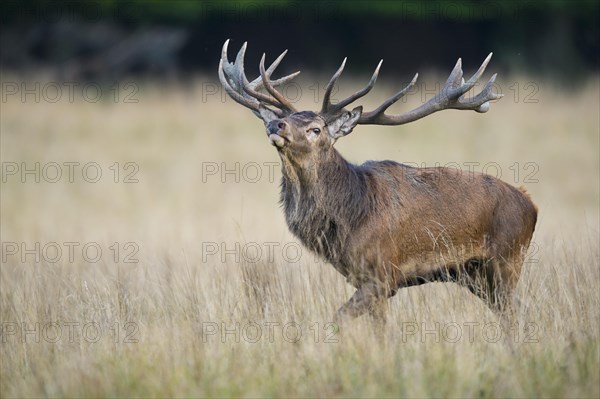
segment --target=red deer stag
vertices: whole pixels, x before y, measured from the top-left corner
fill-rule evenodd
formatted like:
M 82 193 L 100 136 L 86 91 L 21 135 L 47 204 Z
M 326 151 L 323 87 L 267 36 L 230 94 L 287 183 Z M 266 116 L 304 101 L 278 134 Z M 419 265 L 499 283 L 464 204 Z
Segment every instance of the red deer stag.
M 369 161 L 361 165 L 354 165 L 345 160 L 333 146 L 338 139 L 349 134 L 358 124 L 399 125 L 408 123 L 445 109 L 472 110 L 483 113 L 489 109 L 489 102 L 502 96 L 492 91 L 495 74 L 477 95 L 467 98 L 466 93 L 477 83 L 490 59 L 491 53 L 475 74 L 465 83 L 460 58 L 440 93 L 415 109 L 400 115 L 387 115 L 385 111 L 415 85 L 417 74 L 409 85 L 368 113 L 360 105 L 349 111 L 344 108 L 367 94 L 373 88 L 381 66 L 380 62 L 366 87 L 335 104 L 330 101 L 333 87 L 344 69 L 346 59 L 326 86 L 323 103 L 320 112 L 299 111 L 275 88 L 290 81 L 299 72 L 274 80 L 270 77 L 286 53 L 282 53 L 266 70 L 264 53 L 259 65 L 260 76 L 249 83 L 244 70 L 245 42 L 233 63 L 228 62 L 227 40 L 223 46 L 219 69 L 220 82 L 231 98 L 251 110 L 264 121 L 269 142 L 276 147 L 282 162 L 281 200 L 289 229 L 307 247 L 331 263 L 358 291 L 336 312 L 336 319 L 360 316 L 366 312 L 385 322 L 384 302 L 401 288 L 433 281 L 453 281 L 461 283 L 486 301 L 494 309 L 504 309 L 519 277 L 524 258 L 536 224 L 537 210 L 524 189 L 517 189 L 491 176 L 444 167 L 416 168 L 391 161 Z

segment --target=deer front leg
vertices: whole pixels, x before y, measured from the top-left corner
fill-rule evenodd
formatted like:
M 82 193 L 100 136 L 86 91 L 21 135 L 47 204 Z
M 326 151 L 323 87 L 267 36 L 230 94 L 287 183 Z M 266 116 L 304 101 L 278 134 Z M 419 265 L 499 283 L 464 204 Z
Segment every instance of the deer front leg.
M 334 319 L 336 324 L 345 319 L 354 318 L 358 317 L 368 312 L 378 321 L 382 321 L 385 322 L 385 308 L 382 302 L 387 299 L 386 291 L 382 285 L 374 282 L 370 282 L 364 284 L 358 288 L 349 301 L 344 304 L 337 312 Z

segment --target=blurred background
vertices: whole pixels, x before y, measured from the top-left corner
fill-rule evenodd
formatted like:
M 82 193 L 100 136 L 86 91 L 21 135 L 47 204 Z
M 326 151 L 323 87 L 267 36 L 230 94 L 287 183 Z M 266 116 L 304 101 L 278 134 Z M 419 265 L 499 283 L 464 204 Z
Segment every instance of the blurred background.
M 387 71 L 407 75 L 423 66 L 447 69 L 460 55 L 466 60 L 479 60 L 493 50 L 496 55 L 494 67 L 499 72 L 534 74 L 538 77 L 549 77 L 569 86 L 582 82 L 589 74 L 598 72 L 599 43 L 598 2 L 593 0 L 513 1 L 412 1 L 285 1 L 263 0 L 233 1 L 197 1 L 179 0 L 171 2 L 134 0 L 120 1 L 22 1 L 8 0 L 2 2 L 1 55 L 3 69 L 31 73 L 44 70 L 66 79 L 118 79 L 127 76 L 183 76 L 205 72 L 213 74 L 218 63 L 217 55 L 224 40 L 230 37 L 236 45 L 248 40 L 254 50 L 248 52 L 249 65 L 255 65 L 263 51 L 272 56 L 289 47 L 288 65 L 315 71 L 334 69 L 345 55 L 350 58 L 353 72 L 371 70 L 380 58 L 385 58 Z
M 600 275 L 600 157 L 600 2 L 595 0 L 513 1 L 141 1 L 4 1 L 0 2 L 0 58 L 2 91 L 0 104 L 1 216 L 0 318 L 2 323 L 97 322 L 105 331 L 134 322 L 136 343 L 125 343 L 105 334 L 99 342 L 19 342 L 18 335 L 2 336 L 0 397 L 202 396 L 479 397 L 599 397 Z M 417 88 L 387 111 L 400 114 L 434 97 L 460 56 L 467 79 L 491 51 L 494 55 L 480 83 L 498 73 L 495 89 L 505 94 L 486 114 L 449 109 L 402 127 L 360 126 L 335 146 L 352 163 L 387 159 L 419 166 L 447 166 L 491 174 L 512 185 L 525 187 L 539 208 L 539 220 L 518 288 L 518 306 L 512 321 L 539 326 L 538 345 L 519 342 L 510 347 L 486 341 L 432 344 L 419 338 L 405 344 L 400 337 L 402 322 L 479 322 L 497 319 L 469 293 L 450 284 L 429 284 L 404 290 L 390 300 L 391 314 L 386 342 L 360 322 L 339 345 L 240 342 L 202 341 L 201 322 L 325 322 L 354 291 L 334 269 L 307 252 L 288 231 L 279 203 L 280 158 L 266 138 L 262 121 L 226 96 L 216 74 L 222 46 L 229 37 L 229 60 L 247 40 L 246 74 L 254 80 L 263 51 L 269 63 L 285 49 L 290 49 L 274 78 L 302 69 L 302 74 L 281 90 L 300 109 L 319 110 L 325 85 L 345 56 L 349 59 L 333 98 L 338 99 L 363 87 L 380 59 L 385 60 L 375 87 L 360 103 L 371 110 L 419 74 Z M 66 245 L 77 244 L 72 257 Z M 81 251 L 86 246 L 102 253 Z

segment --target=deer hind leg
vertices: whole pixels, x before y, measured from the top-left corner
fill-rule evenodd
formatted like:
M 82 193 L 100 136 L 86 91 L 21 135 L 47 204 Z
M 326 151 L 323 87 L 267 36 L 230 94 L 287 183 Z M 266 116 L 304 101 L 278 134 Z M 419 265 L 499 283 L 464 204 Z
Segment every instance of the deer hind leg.
M 466 277 L 464 283 L 470 290 L 474 294 L 480 297 L 491 309 L 497 313 L 501 313 L 509 310 L 512 306 L 512 299 L 513 293 L 519 278 L 523 260 L 520 256 L 514 257 L 507 258 L 499 257 L 492 259 L 483 259 L 471 260 L 465 264 Z
M 514 292 L 520 277 L 524 258 L 518 253 L 506 258 L 501 258 L 495 261 L 496 271 L 495 269 L 496 285 L 496 302 L 502 311 L 511 311 L 514 307 Z

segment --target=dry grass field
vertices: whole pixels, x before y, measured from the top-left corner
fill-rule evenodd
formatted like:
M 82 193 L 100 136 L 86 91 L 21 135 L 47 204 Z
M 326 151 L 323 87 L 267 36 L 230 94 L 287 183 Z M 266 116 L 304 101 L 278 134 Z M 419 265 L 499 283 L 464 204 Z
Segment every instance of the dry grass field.
M 2 265 L 0 270 L 1 368 L 0 397 L 148 397 L 153 396 L 262 397 L 600 397 L 599 108 L 600 85 L 597 77 L 580 89 L 568 92 L 530 79 L 508 78 L 500 82 L 507 96 L 484 115 L 448 110 L 407 126 L 391 127 L 360 126 L 336 146 L 352 162 L 384 158 L 430 166 L 438 164 L 489 172 L 516 186 L 525 186 L 540 209 L 532 247 L 518 287 L 510 330 L 502 330 L 497 317 L 465 289 L 451 284 L 434 283 L 402 290 L 390 301 L 390 316 L 385 330 L 377 332 L 366 317 L 336 329 L 330 322 L 335 311 L 354 291 L 331 266 L 314 258 L 288 232 L 278 201 L 280 171 L 278 154 L 269 144 L 261 121 L 238 105 L 212 92 L 213 82 L 198 81 L 189 87 L 137 82 L 136 102 L 123 102 L 132 89 L 121 87 L 118 103 L 114 101 L 114 88 L 105 87 L 100 102 L 85 101 L 77 88 L 72 103 L 66 93 L 55 103 L 12 95 L 3 92 L 0 126 L 2 167 L 1 208 Z M 365 103 L 367 109 L 384 99 L 400 83 L 381 81 Z M 305 91 L 299 104 L 317 110 L 312 91 Z M 364 82 L 345 77 L 343 91 L 355 90 Z M 392 109 L 403 109 L 420 102 L 417 94 Z

